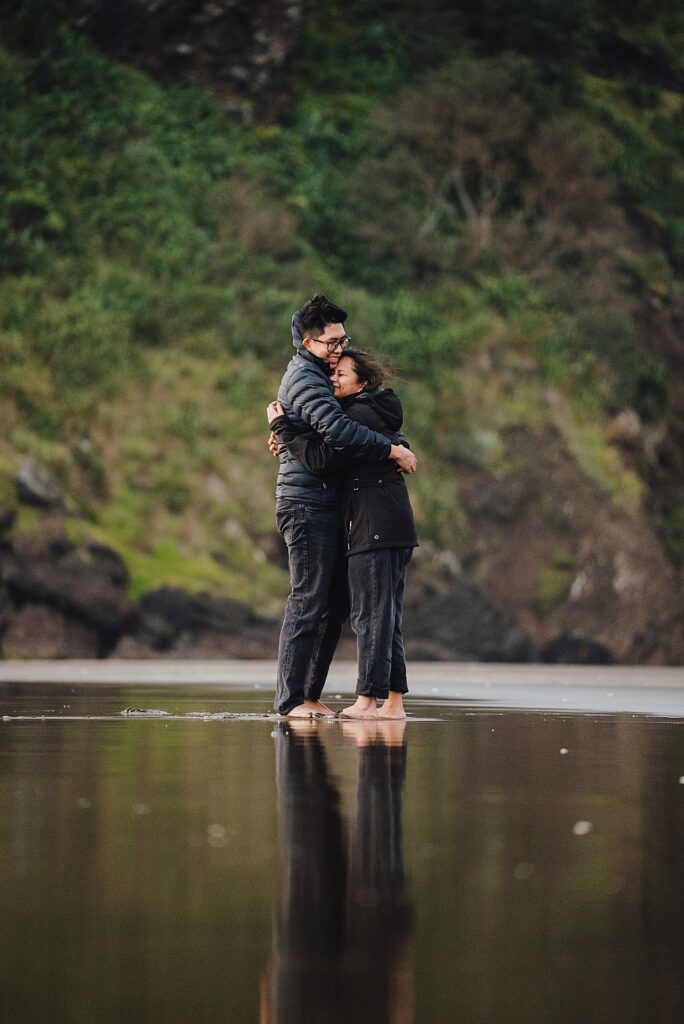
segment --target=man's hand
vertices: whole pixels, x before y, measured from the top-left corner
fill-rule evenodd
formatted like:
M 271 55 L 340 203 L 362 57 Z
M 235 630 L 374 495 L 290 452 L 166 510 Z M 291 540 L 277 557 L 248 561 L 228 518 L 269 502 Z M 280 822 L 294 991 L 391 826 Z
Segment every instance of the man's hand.
M 410 474 L 416 472 L 417 462 L 415 454 L 406 447 L 402 445 L 391 445 L 389 458 L 395 462 L 399 471 Z

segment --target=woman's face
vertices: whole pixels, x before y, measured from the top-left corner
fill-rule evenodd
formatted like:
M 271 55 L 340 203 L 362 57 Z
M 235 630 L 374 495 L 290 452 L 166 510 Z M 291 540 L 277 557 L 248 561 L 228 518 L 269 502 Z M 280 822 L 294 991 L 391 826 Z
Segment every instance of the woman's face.
M 353 360 L 347 357 L 341 356 L 330 378 L 334 389 L 335 397 L 339 399 L 344 398 L 359 392 L 363 389 L 363 384 L 359 382 L 354 367 Z

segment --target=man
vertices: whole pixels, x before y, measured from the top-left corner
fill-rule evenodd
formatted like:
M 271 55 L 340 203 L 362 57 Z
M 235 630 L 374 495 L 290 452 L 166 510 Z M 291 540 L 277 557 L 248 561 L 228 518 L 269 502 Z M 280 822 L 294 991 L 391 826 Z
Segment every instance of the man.
M 276 497 L 276 526 L 287 544 L 291 586 L 280 635 L 275 707 L 280 714 L 292 717 L 309 717 L 313 714 L 333 715 L 319 700 L 343 625 L 349 613 L 346 570 L 342 547 L 340 507 L 341 489 L 336 475 L 312 475 L 281 445 Z M 343 448 L 354 459 L 381 462 L 392 459 L 401 472 L 415 472 L 416 458 L 407 447 L 391 444 L 386 437 L 348 418 L 334 397 L 328 374 L 351 339 L 345 333 L 346 312 L 322 295 L 316 295 L 292 317 L 293 344 L 297 350 L 282 379 L 277 398 L 293 425 L 303 431 L 318 431 L 334 447 Z

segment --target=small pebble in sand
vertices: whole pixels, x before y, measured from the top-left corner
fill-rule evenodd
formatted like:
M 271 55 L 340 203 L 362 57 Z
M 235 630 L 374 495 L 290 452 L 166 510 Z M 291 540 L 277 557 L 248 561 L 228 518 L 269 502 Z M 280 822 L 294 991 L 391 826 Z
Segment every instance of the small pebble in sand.
M 592 831 L 593 827 L 592 823 L 588 821 L 582 820 L 576 822 L 573 826 L 573 834 L 580 836 L 584 836 L 588 834 Z
M 684 775 L 683 775 L 681 776 L 680 776 L 678 781 L 680 785 L 681 784 L 684 784 Z
M 563 747 L 561 748 L 560 749 L 560 754 L 562 755 L 566 755 L 568 752 L 568 748 Z

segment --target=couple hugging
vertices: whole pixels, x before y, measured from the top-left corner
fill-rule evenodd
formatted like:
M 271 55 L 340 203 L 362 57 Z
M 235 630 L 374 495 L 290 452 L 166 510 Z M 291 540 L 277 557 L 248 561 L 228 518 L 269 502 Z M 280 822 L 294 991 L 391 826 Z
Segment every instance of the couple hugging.
M 340 714 L 347 718 L 405 718 L 403 695 L 407 690 L 402 624 L 403 594 L 408 564 L 417 540 L 404 474 L 415 472 L 416 460 L 400 430 L 403 417 L 401 403 L 392 390 L 383 388 L 384 370 L 374 357 L 349 347 L 350 339 L 345 330 L 346 312 L 322 295 L 316 295 L 292 316 L 292 336 L 296 351 L 282 379 L 277 400 L 268 406 L 267 415 L 272 432 L 271 447 L 280 460 L 276 494 L 276 527 L 287 544 L 291 587 L 280 635 L 275 706 L 278 714 L 296 719 L 334 714 L 319 700 L 341 632 L 348 616 L 357 639 L 358 675 L 356 702 Z

